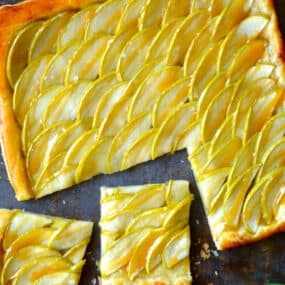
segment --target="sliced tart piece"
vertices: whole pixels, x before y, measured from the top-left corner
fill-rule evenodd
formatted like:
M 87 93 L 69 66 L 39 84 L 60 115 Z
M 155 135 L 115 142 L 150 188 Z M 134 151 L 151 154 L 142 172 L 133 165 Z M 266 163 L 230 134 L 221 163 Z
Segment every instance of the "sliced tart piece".
M 1 254 L 1 284 L 5 285 L 12 284 L 25 285 L 34 284 L 79 284 L 82 268 L 85 262 L 84 258 L 87 247 L 91 237 L 93 225 L 91 222 L 64 219 L 64 218 L 48 216 L 16 210 L 12 210 L 0 209 L 0 216 L 1 246 L 3 251 Z
M 193 196 L 189 191 L 189 185 L 187 181 L 177 180 L 162 184 L 156 184 L 110 188 L 106 187 L 101 187 L 101 219 L 100 223 L 101 231 L 102 256 L 100 262 L 101 279 L 102 285 L 121 284 L 129 285 L 134 284 L 192 284 L 189 253 L 191 240 L 190 239 L 189 216 L 190 207 Z M 116 207 L 118 203 L 122 207 Z

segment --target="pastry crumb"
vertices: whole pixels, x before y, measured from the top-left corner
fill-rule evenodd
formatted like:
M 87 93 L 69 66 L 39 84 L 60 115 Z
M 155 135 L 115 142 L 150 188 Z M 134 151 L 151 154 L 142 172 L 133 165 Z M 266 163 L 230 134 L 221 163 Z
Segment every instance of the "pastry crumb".
M 66 205 L 66 201 L 64 200 L 62 201 L 63 205 Z
M 209 244 L 207 243 L 203 243 L 202 248 L 200 252 L 200 255 L 203 260 L 206 260 L 210 258 L 211 257 L 211 253 L 209 248 Z
M 200 223 L 200 222 L 197 218 L 195 221 L 198 226 Z
M 217 277 L 218 275 L 218 273 L 215 269 L 214 273 Z

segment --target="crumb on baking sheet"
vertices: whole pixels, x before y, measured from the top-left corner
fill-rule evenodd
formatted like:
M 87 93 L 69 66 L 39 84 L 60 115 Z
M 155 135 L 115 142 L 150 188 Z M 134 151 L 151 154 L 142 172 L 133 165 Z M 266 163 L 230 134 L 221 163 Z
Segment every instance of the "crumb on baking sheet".
M 211 256 L 210 248 L 208 243 L 203 243 L 202 248 L 200 251 L 200 255 L 203 260 L 206 260 L 210 258 Z

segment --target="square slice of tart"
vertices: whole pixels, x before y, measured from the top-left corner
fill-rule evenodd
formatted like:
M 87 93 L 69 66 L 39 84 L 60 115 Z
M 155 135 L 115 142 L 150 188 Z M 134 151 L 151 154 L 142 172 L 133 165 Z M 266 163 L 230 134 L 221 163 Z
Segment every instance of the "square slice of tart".
M 84 256 L 92 233 L 93 223 L 84 221 L 70 220 L 62 218 L 43 215 L 27 212 L 20 210 L 12 210 L 0 209 L 0 239 L 1 243 L 0 260 L 1 284 L 4 285 L 8 284 L 27 285 L 31 284 L 44 285 L 75 285 L 79 284 L 82 269 L 85 263 Z
M 192 283 L 190 268 L 190 236 L 189 215 L 190 207 L 193 196 L 189 191 L 189 185 L 187 181 L 177 180 L 162 184 L 154 184 L 111 188 L 107 187 L 101 187 L 101 218 L 100 222 L 101 232 L 101 249 L 102 257 L 100 261 L 101 285 L 122 284 L 126 285 L 135 284 L 143 284 L 184 285 Z

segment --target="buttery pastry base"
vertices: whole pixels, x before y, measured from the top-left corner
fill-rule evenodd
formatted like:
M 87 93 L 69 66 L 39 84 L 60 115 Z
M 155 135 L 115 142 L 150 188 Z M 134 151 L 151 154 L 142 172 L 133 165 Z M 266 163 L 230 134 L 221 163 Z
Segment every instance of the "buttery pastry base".
M 102 257 L 100 263 L 102 279 L 100 280 L 102 285 L 121 284 L 131 284 L 146 285 L 150 284 L 169 285 L 173 284 L 178 285 L 184 285 L 193 283 L 190 271 L 189 249 L 190 251 L 189 213 L 192 196 L 189 191 L 189 186 L 188 181 L 173 181 L 163 184 L 153 184 L 137 186 L 115 187 L 116 188 L 104 187 L 101 188 L 101 218 L 100 222 L 101 230 L 101 247 Z M 157 242 L 170 232 L 169 242 L 177 233 L 186 231 L 187 241 L 176 243 L 176 249 L 178 261 L 173 261 L 171 268 L 167 268 L 164 264 L 161 259 L 157 261 L 155 267 L 151 266 L 150 273 L 146 272 L 147 264 L 153 264 L 147 259 L 154 260 L 150 258 Z M 111 262 L 120 263 L 124 253 L 116 255 L 116 247 L 121 253 L 122 240 L 128 238 L 128 236 L 133 237 L 126 245 L 131 251 L 124 265 L 115 266 L 119 269 L 114 271 L 111 265 L 106 261 L 110 258 Z M 146 230 L 152 231 L 137 240 L 133 235 L 138 232 L 141 233 Z M 162 259 L 166 256 L 172 256 L 161 254 L 167 250 L 168 243 L 158 251 Z M 148 243 L 144 246 L 142 241 L 151 238 L 151 235 L 155 235 L 155 239 Z M 142 260 L 144 261 L 136 272 L 134 264 Z M 133 247 L 132 242 L 133 238 L 135 239 L 138 246 Z M 134 209 L 129 201 L 133 201 L 136 205 Z M 187 247 L 179 249 L 178 245 Z M 110 274 L 106 272 L 112 271 L 114 272 Z M 156 231 L 160 231 L 157 236 Z M 120 199 L 122 199 L 120 206 Z
M 12 210 L 0 209 L 0 239 L 1 243 L 0 262 L 1 284 L 26 284 L 67 284 L 78 285 L 80 278 L 82 269 L 85 263 L 84 256 L 92 233 L 93 223 L 73 220 L 69 220 L 57 217 L 46 216 L 17 210 Z

